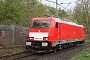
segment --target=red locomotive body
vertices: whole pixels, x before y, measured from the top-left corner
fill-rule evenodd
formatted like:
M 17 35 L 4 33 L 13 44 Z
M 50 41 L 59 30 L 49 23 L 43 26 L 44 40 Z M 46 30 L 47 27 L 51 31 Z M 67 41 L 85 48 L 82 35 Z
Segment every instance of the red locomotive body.
M 28 31 L 28 36 L 26 44 L 26 48 L 29 49 L 37 51 L 41 52 L 39 51 L 52 51 L 52 50 L 65 48 L 69 46 L 72 46 L 78 44 L 83 44 L 84 42 L 84 37 L 85 39 L 84 33 L 84 29 L 83 25 L 79 25 L 73 22 L 67 20 L 63 21 L 65 20 L 60 20 L 59 18 L 49 17 L 45 18 L 33 18 L 32 21 L 32 25 Z

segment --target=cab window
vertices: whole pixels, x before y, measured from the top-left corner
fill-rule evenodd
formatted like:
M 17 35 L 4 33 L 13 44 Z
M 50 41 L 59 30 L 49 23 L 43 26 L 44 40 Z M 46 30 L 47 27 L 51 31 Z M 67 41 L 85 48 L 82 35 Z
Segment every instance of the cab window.
M 56 28 L 58 28 L 58 22 L 56 22 Z
M 32 28 L 49 28 L 50 26 L 50 21 L 48 20 L 36 20 L 32 22 Z

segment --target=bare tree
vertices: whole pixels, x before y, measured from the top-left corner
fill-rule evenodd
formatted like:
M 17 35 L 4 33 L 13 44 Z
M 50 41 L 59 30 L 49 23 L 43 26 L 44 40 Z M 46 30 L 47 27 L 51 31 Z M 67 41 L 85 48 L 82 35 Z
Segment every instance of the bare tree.
M 89 19 L 90 21 L 90 3 L 89 5 L 90 1 L 90 0 L 79 0 L 77 1 L 76 2 L 76 6 L 74 10 L 74 16 L 76 20 L 79 20 L 77 21 L 81 24 L 85 24 L 83 25 L 88 26 L 90 23 Z

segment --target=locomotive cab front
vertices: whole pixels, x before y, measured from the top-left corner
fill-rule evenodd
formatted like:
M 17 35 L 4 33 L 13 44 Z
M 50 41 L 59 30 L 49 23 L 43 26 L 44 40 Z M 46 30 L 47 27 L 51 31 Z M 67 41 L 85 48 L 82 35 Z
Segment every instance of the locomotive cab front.
M 50 37 L 51 39 L 50 35 L 51 29 L 50 30 L 51 26 L 51 18 L 33 18 L 32 23 L 32 25 L 28 31 L 28 36 L 26 44 L 26 48 L 30 50 L 30 49 L 34 51 L 35 49 L 35 51 L 39 51 L 40 52 L 41 51 L 45 51 L 50 50 L 51 46 Z

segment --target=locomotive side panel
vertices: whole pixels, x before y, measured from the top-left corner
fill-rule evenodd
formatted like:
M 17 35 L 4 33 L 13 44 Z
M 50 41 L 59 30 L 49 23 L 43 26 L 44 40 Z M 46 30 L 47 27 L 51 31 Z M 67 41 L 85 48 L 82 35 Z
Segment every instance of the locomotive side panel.
M 56 18 L 56 19 L 55 18 L 52 20 L 51 27 L 49 33 L 50 33 L 50 35 L 52 35 L 52 41 L 55 41 L 55 40 L 60 40 L 60 36 L 61 36 L 61 25 L 62 23 L 61 23 L 61 20 Z M 52 32 L 51 31 L 52 31 Z M 50 32 L 51 32 L 51 33 Z
M 59 37 L 58 35 L 60 41 L 61 39 L 61 29 L 62 23 L 59 23 L 58 26 L 59 26 L 58 29 Z
M 77 39 L 81 38 L 84 38 L 84 28 L 75 26 L 74 29 L 74 34 L 75 38 L 79 38 Z
M 62 24 L 61 27 L 61 40 L 67 40 L 74 39 L 74 35 L 73 30 L 74 32 L 74 27 L 72 25 L 66 24 Z

